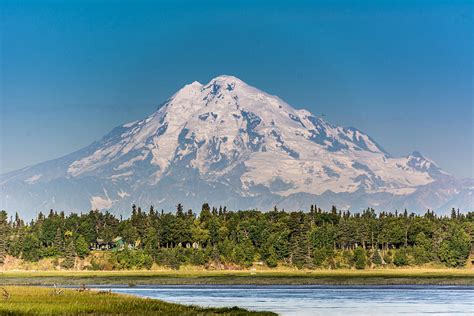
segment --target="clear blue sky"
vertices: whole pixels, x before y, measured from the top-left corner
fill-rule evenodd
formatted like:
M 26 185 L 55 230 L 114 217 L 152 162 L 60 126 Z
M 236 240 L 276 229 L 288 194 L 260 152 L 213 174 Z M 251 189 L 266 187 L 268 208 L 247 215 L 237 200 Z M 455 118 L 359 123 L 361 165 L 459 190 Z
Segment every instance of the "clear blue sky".
M 3 1 L 1 7 L 0 173 L 6 172 L 67 154 L 100 138 L 117 125 L 146 116 L 184 84 L 197 80 L 203 83 L 220 74 L 232 74 L 253 85 L 282 98 L 297 108 L 306 108 L 316 114 L 324 113 L 330 122 L 359 128 L 373 137 L 391 154 L 399 157 L 417 149 L 434 160 L 444 169 L 459 177 L 473 177 L 473 55 L 473 3 L 448 1 L 402 2 L 360 1 L 331 3 L 259 1 L 128 1 Z

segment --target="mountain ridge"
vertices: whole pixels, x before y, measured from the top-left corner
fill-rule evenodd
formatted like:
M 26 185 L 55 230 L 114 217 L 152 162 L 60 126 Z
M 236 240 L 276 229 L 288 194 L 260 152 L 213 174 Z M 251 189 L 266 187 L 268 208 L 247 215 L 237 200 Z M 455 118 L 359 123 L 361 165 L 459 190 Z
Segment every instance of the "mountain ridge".
M 358 210 L 367 206 L 382 209 L 407 207 L 413 209 L 458 207 L 468 211 L 472 209 L 473 180 L 458 180 L 444 171 L 434 162 L 416 151 L 404 157 L 394 158 L 369 136 L 356 128 L 333 125 L 303 109 L 295 109 L 278 97 L 266 93 L 232 76 L 225 75 L 214 78 L 207 84 L 195 82 L 184 86 L 146 118 L 118 126 L 100 140 L 68 155 L 16 171 L 0 175 L 2 208 L 27 209 L 64 208 L 77 211 L 84 211 L 90 208 L 109 209 L 127 209 L 131 203 L 169 208 L 180 202 L 194 208 L 205 202 L 224 204 L 237 209 L 258 207 L 269 209 L 275 205 L 281 205 L 287 208 L 302 208 L 315 202 L 322 206 L 337 205 L 343 208 Z M 23 202 L 20 196 L 27 196 L 28 200 Z

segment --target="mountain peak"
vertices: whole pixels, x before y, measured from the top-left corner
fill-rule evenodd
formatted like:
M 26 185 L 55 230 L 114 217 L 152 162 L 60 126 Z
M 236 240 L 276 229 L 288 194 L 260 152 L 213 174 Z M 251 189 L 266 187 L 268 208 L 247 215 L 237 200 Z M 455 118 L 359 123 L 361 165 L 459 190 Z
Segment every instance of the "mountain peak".
M 416 150 L 412 152 L 409 156 L 417 158 L 426 159 L 419 151 Z
M 245 82 L 238 78 L 234 76 L 228 75 L 220 75 L 210 80 L 202 89 L 211 89 L 212 94 L 217 94 L 220 92 L 235 92 L 235 89 L 245 93 L 250 93 L 252 90 L 257 91 L 261 91 L 250 86 Z
M 212 79 L 211 79 L 208 85 L 211 84 L 215 82 L 220 83 L 241 83 L 246 84 L 245 82 L 238 78 L 234 76 L 230 75 L 220 75 L 216 77 Z
M 426 157 L 420 152 L 415 150 L 411 154 L 407 156 L 407 165 L 419 171 L 426 172 L 432 177 L 436 179 L 437 178 L 449 175 L 438 166 L 435 162 L 430 159 Z

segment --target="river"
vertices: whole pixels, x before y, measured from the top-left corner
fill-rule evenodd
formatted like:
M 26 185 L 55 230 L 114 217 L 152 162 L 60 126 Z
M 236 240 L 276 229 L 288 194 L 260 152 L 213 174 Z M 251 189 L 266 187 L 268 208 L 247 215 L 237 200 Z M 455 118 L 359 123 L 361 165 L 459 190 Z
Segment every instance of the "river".
M 428 285 L 384 286 L 288 286 L 272 285 L 268 286 L 206 285 L 178 285 L 174 286 L 153 285 L 134 287 L 112 287 L 112 292 L 123 293 L 183 304 L 216 307 L 228 307 L 237 306 L 251 310 L 261 310 L 272 311 L 282 315 L 415 315 L 431 314 L 458 315 L 474 315 L 474 286 L 432 286 Z

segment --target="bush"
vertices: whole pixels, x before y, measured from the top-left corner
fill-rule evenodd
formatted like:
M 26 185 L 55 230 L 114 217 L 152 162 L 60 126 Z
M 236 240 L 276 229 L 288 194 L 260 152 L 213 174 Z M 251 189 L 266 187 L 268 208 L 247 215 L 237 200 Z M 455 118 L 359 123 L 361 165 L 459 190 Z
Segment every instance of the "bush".
M 354 257 L 353 261 L 356 268 L 357 269 L 365 269 L 367 262 L 367 258 L 365 249 L 361 248 L 363 247 L 359 247 L 354 250 Z
M 393 258 L 392 253 L 390 250 L 386 252 L 383 256 L 383 261 L 387 264 L 391 264 L 393 262 Z
M 181 265 L 185 264 L 187 257 L 184 252 L 186 250 L 180 247 L 174 248 L 160 248 L 155 252 L 156 256 L 155 260 L 157 264 L 171 268 L 177 270 L 179 269 Z M 199 253 L 196 257 L 190 259 L 192 260 L 199 260 Z
M 372 263 L 376 265 L 381 265 L 383 263 L 381 255 L 378 249 L 376 249 L 372 257 Z
M 126 249 L 116 253 L 113 259 L 115 262 L 114 267 L 118 269 L 144 269 L 142 268 L 150 269 L 153 263 L 152 257 L 141 250 L 130 250 Z
M 96 271 L 103 270 L 103 264 L 96 259 L 97 258 L 92 258 L 91 263 L 90 261 L 90 266 L 89 266 L 86 268 L 92 270 Z
M 398 250 L 395 253 L 394 259 L 393 261 L 396 266 L 404 266 L 409 264 L 406 248 L 403 248 Z
M 327 257 L 326 252 L 324 248 L 318 248 L 313 251 L 313 262 L 316 267 L 322 267 Z
M 204 251 L 200 249 L 192 249 L 191 253 L 190 254 L 190 263 L 193 265 L 204 265 L 208 262 L 207 261 Z
M 341 266 L 344 267 L 352 267 L 354 264 L 354 257 L 350 250 L 343 250 L 342 255 Z

